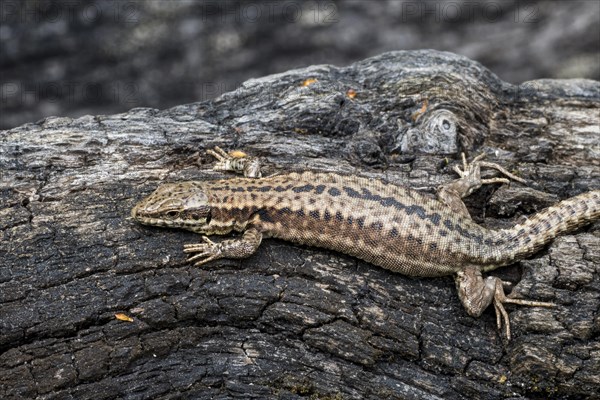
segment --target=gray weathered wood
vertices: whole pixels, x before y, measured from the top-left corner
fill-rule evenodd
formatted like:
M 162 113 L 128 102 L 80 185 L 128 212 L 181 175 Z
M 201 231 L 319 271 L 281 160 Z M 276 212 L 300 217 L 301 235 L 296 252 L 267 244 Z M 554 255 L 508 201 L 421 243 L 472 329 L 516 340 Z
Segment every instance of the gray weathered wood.
M 493 309 L 477 320 L 468 316 L 457 299 L 451 278 L 411 279 L 337 253 L 267 239 L 255 256 L 243 261 L 221 261 L 200 269 L 186 265 L 181 245 L 199 240 L 198 235 L 137 225 L 127 218 L 132 205 L 163 181 L 224 177 L 212 171 L 204 150 L 215 145 L 263 156 L 269 172 L 291 168 L 338 170 L 382 177 L 428 191 L 454 178 L 449 165 L 462 149 L 473 155 L 482 151 L 528 180 L 530 186 L 486 187 L 467 201 L 475 220 L 497 228 L 564 198 L 600 186 L 600 83 L 593 81 L 535 81 L 516 86 L 507 85 L 477 63 L 449 53 L 416 51 L 388 53 L 345 67 L 317 66 L 253 80 L 213 101 L 179 106 L 168 110 L 136 109 L 119 115 L 48 119 L 0 132 L 0 397 L 4 399 L 215 398 L 416 398 L 581 397 L 600 389 L 600 239 L 598 223 L 559 239 L 533 259 L 497 272 L 505 279 L 517 282 L 518 293 L 559 304 L 558 309 L 510 308 L 514 340 L 505 344 L 496 330 Z M 134 322 L 118 321 L 114 313 L 127 313 Z M 309 77 L 317 82 L 302 86 Z

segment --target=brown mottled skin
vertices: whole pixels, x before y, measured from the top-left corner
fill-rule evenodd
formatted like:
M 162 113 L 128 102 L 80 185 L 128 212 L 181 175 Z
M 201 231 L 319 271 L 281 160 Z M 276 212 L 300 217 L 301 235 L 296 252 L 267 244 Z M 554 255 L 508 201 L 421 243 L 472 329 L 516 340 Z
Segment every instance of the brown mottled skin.
M 464 170 L 455 169 L 462 177 L 443 187 L 435 199 L 414 190 L 376 179 L 325 172 L 288 173 L 266 178 L 236 178 L 213 181 L 198 181 L 164 184 L 134 207 L 131 214 L 135 220 L 145 224 L 188 229 L 205 235 L 226 234 L 232 231 L 244 232 L 242 238 L 214 243 L 205 237 L 200 244 L 186 245 L 185 252 L 197 254 L 190 258 L 198 265 L 219 258 L 245 258 L 256 251 L 263 237 L 274 237 L 296 243 L 332 249 L 409 276 L 424 277 L 455 275 L 460 298 L 470 314 L 478 317 L 492 301 L 496 308 L 499 325 L 503 316 L 510 337 L 508 318 L 501 304 L 507 302 L 548 307 L 553 304 L 506 298 L 499 279 L 491 277 L 484 280 L 480 273 L 512 263 L 531 255 L 560 234 L 600 218 L 600 190 L 595 190 L 563 201 L 532 216 L 524 222 L 507 229 L 493 230 L 477 225 L 470 217 L 460 198 L 486 183 L 507 181 L 502 178 L 483 180 L 479 177 L 480 166 L 495 168 L 508 175 L 502 167 L 476 159 L 471 165 L 464 163 Z M 251 176 L 260 176 L 255 161 L 249 158 L 233 159 L 221 150 L 209 152 L 220 159 L 216 169 L 242 171 Z

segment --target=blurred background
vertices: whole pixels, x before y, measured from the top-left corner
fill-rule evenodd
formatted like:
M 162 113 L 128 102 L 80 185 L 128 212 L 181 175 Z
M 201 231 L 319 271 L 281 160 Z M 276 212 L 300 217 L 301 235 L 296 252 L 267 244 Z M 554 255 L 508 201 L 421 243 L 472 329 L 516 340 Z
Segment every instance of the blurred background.
M 0 129 L 6 129 L 51 115 L 76 117 L 86 114 L 113 114 L 135 107 L 167 108 L 176 105 L 210 99 L 234 89 L 245 80 L 314 64 L 344 65 L 391 50 L 432 48 L 454 52 L 478 61 L 509 83 L 542 78 L 587 78 L 600 80 L 600 0 L 529 1 L 481 0 L 452 1 L 352 0 L 294 1 L 166 0 L 62 0 L 1 0 L 0 7 Z

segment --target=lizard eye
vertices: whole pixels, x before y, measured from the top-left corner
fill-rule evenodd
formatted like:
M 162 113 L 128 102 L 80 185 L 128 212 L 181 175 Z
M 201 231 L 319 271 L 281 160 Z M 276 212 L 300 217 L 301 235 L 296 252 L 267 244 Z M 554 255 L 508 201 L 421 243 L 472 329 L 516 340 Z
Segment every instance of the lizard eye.
M 179 213 L 176 211 L 170 211 L 166 213 L 168 217 L 173 218 L 177 217 Z

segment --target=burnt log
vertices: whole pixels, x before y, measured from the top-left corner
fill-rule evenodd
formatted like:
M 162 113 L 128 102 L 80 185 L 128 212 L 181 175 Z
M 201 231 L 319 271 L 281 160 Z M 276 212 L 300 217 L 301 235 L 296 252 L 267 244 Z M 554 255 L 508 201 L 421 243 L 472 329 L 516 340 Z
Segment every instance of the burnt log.
M 138 225 L 128 217 L 133 205 L 163 182 L 222 178 L 230 175 L 210 170 L 213 161 L 204 151 L 217 145 L 263 157 L 265 173 L 306 168 L 380 177 L 434 194 L 436 187 L 455 178 L 451 168 L 463 151 L 472 156 L 481 152 L 527 180 L 527 184 L 485 186 L 466 201 L 474 220 L 489 227 L 504 227 L 559 200 L 600 187 L 600 83 L 588 80 L 536 80 L 516 86 L 504 82 L 474 61 L 449 53 L 430 51 L 391 52 L 344 67 L 321 65 L 247 81 L 239 88 L 216 99 L 162 110 L 137 108 L 122 114 L 47 119 L 0 132 L 0 399 L 312 398 L 317 399 L 388 398 L 582 398 L 600 391 L 600 226 L 598 222 L 557 239 L 531 259 L 493 272 L 516 285 L 513 290 L 524 297 L 557 303 L 557 308 L 508 307 L 514 336 L 508 343 L 497 329 L 492 308 L 476 319 L 467 315 L 457 297 L 452 278 L 414 279 L 379 268 L 343 254 L 266 239 L 256 254 L 245 260 L 220 260 L 199 269 L 187 264 L 182 245 L 199 241 L 198 234 Z

